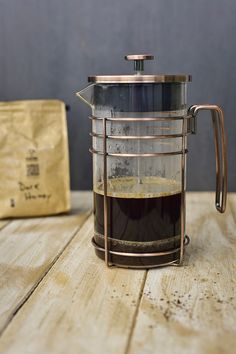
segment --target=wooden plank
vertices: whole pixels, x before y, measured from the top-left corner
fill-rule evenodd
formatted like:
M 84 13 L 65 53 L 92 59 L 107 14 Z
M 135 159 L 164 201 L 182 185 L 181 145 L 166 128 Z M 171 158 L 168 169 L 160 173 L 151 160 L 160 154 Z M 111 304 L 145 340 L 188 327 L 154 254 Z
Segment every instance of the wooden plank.
M 149 271 L 142 298 L 132 339 L 127 353 L 142 353 L 203 354 L 226 354 L 235 353 L 236 341 L 236 289 L 235 285 L 236 263 L 236 242 L 235 233 L 236 227 L 229 204 L 227 214 L 218 214 L 214 207 L 214 193 L 189 193 L 187 197 L 187 230 L 191 238 L 191 243 L 187 248 L 184 267 L 172 267 Z
M 14 315 L 18 309 L 26 300 L 37 285 L 59 256 L 81 226 L 88 217 L 91 212 L 92 206 L 92 196 L 91 192 L 79 192 L 72 195 L 72 211 L 67 215 L 41 218 L 21 219 L 13 221 L 0 232 L 0 332 L 2 332 Z
M 236 193 L 229 193 L 228 195 L 227 202 L 230 207 L 232 211 L 232 214 L 234 218 L 235 221 L 236 219 Z
M 0 220 L 0 230 L 1 230 L 7 226 L 10 222 L 10 220 Z
M 0 352 L 7 353 L 27 353 L 84 353 L 110 353 L 124 353 L 129 335 L 133 325 L 133 321 L 147 271 L 139 270 L 118 269 L 116 268 L 108 269 L 103 262 L 95 256 L 91 241 L 93 230 L 93 218 L 90 217 L 67 248 L 58 261 L 53 267 L 4 332 L 0 342 Z

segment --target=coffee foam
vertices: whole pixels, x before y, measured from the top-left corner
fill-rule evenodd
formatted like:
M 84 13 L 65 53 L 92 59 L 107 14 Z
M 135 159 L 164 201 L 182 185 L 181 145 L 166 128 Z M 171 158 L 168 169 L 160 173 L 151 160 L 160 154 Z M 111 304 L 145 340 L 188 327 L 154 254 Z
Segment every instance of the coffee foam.
M 111 197 L 120 198 L 151 198 L 162 197 L 176 194 L 181 193 L 181 183 L 173 179 L 169 179 L 160 177 L 153 177 L 145 177 L 141 178 L 135 177 L 128 177 L 112 178 L 107 180 L 107 195 Z M 104 191 L 103 182 L 99 182 L 94 187 L 94 192 L 101 195 L 104 195 Z

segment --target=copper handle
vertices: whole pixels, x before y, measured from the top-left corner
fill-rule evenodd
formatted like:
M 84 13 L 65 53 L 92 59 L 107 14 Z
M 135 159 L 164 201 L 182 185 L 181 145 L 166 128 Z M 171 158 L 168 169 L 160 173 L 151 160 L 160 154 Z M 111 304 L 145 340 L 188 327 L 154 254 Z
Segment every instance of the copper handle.
M 210 110 L 212 118 L 214 133 L 214 137 L 216 160 L 216 190 L 215 203 L 216 209 L 223 214 L 226 208 L 227 190 L 227 157 L 226 140 L 224 122 L 224 117 L 222 109 L 219 106 L 206 104 L 207 105 L 194 105 L 189 108 L 189 113 L 195 118 L 200 110 Z

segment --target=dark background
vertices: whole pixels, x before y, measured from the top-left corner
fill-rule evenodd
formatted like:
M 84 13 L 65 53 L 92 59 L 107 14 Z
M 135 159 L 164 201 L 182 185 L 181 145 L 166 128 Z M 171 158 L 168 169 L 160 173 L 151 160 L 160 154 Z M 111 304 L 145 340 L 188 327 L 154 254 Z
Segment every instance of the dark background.
M 75 92 L 87 85 L 87 75 L 98 74 L 132 73 L 132 65 L 123 60 L 124 54 L 148 52 L 156 56 L 156 61 L 145 64 L 147 73 L 183 73 L 192 74 L 193 82 L 189 84 L 188 99 L 189 105 L 196 103 L 216 103 L 224 108 L 228 143 L 228 153 L 229 191 L 236 191 L 236 178 L 235 147 L 236 127 L 235 110 L 236 92 L 235 88 L 236 76 L 235 60 L 236 48 L 235 42 L 236 32 L 236 0 L 230 0 L 145 0 L 0 0 L 0 100 L 51 98 L 60 98 L 72 107 L 68 115 L 68 124 L 70 149 L 71 183 L 72 189 L 91 189 L 92 174 L 91 157 L 88 151 L 90 143 L 89 133 L 91 124 L 87 118 L 90 109 L 76 98 Z M 213 138 L 211 120 L 208 114 L 200 113 L 198 121 L 198 132 L 196 136 L 190 136 L 189 141 L 188 168 L 188 190 L 210 190 L 215 188 L 215 170 Z

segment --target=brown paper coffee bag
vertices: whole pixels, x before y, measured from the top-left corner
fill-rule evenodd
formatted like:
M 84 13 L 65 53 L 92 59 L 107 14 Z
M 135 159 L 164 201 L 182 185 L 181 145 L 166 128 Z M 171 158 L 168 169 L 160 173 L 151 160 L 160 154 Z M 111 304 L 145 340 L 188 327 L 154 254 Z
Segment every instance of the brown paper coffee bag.
M 68 144 L 65 105 L 63 102 L 56 100 L 32 100 L 26 101 L 0 102 L 0 218 L 13 217 L 24 217 L 50 215 L 65 212 L 70 209 Z

